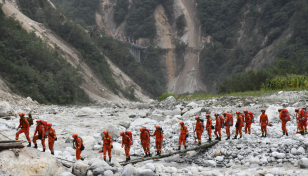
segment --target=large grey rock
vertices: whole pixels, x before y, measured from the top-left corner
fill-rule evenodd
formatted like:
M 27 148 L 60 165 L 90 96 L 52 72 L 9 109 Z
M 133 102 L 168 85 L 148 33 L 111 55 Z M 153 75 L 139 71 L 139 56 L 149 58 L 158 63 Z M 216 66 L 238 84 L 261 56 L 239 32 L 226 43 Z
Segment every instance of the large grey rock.
M 149 169 L 153 171 L 154 172 L 155 172 L 155 168 L 154 164 L 150 163 L 147 163 L 145 167 L 145 169 Z
M 133 176 L 135 171 L 135 168 L 130 164 L 129 164 L 125 166 L 122 171 L 120 175 L 121 176 Z
M 169 116 L 181 115 L 181 109 L 179 108 L 177 108 L 173 110 L 166 110 L 162 112 L 164 116 L 165 115 L 171 115 Z
M 97 176 L 101 174 L 102 175 L 104 175 L 105 169 L 102 167 L 98 168 L 97 168 L 93 170 L 93 172 L 94 176 Z
M 251 157 L 249 161 L 251 165 L 252 164 L 259 164 L 260 162 L 259 158 L 255 157 Z
M 154 172 L 150 169 L 142 169 L 144 170 L 139 170 L 139 176 L 155 176 Z
M 291 149 L 291 154 L 296 155 L 297 154 L 297 150 L 294 148 Z
M 110 170 L 106 170 L 103 175 L 106 176 L 113 176 L 114 175 L 112 171 Z
M 308 158 L 303 158 L 298 161 L 298 165 L 302 168 L 308 168 Z
M 72 172 L 73 174 L 77 176 L 84 176 L 87 171 L 87 169 L 88 165 L 82 161 L 80 160 L 79 160 L 73 165 Z
M 205 163 L 205 165 L 209 166 L 216 167 L 216 163 L 217 164 L 215 161 L 211 160 L 207 160 L 203 162 Z
M 94 170 L 98 168 L 105 168 L 110 167 L 105 161 L 97 158 L 93 158 L 89 161 L 88 165 L 90 166 L 89 169 Z
M 98 113 L 98 111 L 94 109 L 88 107 L 85 107 L 81 108 L 81 109 L 77 111 L 76 116 L 76 117 L 80 117 L 93 115 L 97 115 Z
M 149 118 L 158 122 L 163 121 L 166 119 L 164 115 L 162 114 L 151 114 L 153 115 L 149 116 Z
M 286 155 L 283 153 L 277 153 L 276 156 L 278 159 L 281 159 L 285 158 Z
M 190 110 L 184 114 L 183 115 L 181 118 L 181 119 L 186 120 L 192 117 L 196 116 L 200 116 L 201 114 L 201 110 L 204 108 L 199 107 L 197 108 L 195 108 Z
M 305 154 L 305 149 L 303 147 L 299 147 L 297 151 L 298 156 L 299 155 L 301 155 Z
M 8 117 L 10 116 L 17 117 L 17 114 L 14 110 L 10 105 L 8 102 L 2 101 L 0 103 L 0 117 Z
M 115 126 L 111 124 L 109 124 L 106 128 L 107 131 L 108 129 L 108 133 L 112 136 L 113 139 L 120 137 L 120 133 L 119 128 L 118 128 Z M 103 139 L 104 134 L 103 131 L 101 134 L 101 135 Z
M 161 102 L 159 103 L 161 104 L 159 104 L 161 108 L 166 109 L 172 109 L 174 108 L 176 104 L 176 99 L 172 96 L 170 96 L 166 98 L 167 99 Z
M 129 128 L 131 123 L 126 121 L 123 121 L 119 122 L 119 125 L 122 126 L 127 129 Z

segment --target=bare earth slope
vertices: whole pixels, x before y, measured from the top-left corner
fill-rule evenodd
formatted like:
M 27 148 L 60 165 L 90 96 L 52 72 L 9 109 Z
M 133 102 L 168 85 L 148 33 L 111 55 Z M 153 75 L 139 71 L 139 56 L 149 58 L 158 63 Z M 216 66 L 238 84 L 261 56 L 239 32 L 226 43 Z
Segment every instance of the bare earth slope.
M 16 19 L 22 23 L 23 28 L 29 31 L 34 31 L 37 36 L 47 40 L 53 48 L 56 44 L 60 49 L 61 54 L 67 59 L 67 61 L 75 67 L 80 66 L 81 70 L 81 74 L 83 75 L 85 82 L 81 86 L 89 95 L 93 99 L 99 102 L 106 101 L 123 102 L 123 98 L 116 95 L 112 92 L 104 85 L 100 81 L 86 63 L 83 62 L 78 51 L 72 47 L 51 31 L 41 24 L 34 21 L 29 18 L 23 14 L 16 8 L 17 6 L 11 2 L 7 2 L 1 7 L 6 15 L 14 15 Z M 112 72 L 115 79 L 121 86 L 125 88 L 127 86 L 132 85 L 136 85 L 125 73 L 121 72 L 122 76 L 118 76 L 119 69 L 114 66 L 112 62 L 107 59 L 111 67 Z M 143 95 L 139 86 L 136 86 L 135 94 L 141 101 L 145 101 L 149 99 L 147 96 Z M 126 84 L 120 84 L 124 82 Z

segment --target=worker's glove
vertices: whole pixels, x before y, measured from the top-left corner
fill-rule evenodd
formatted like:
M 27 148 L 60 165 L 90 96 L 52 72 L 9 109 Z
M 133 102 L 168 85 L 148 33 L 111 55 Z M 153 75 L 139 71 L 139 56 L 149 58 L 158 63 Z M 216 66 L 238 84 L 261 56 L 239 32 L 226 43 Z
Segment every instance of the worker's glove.
M 57 141 L 57 137 L 53 140 L 56 141 Z
M 102 150 L 97 153 L 102 153 L 103 151 Z
M 18 127 L 16 131 L 20 130 L 19 129 Z
M 113 145 L 110 147 L 113 148 Z

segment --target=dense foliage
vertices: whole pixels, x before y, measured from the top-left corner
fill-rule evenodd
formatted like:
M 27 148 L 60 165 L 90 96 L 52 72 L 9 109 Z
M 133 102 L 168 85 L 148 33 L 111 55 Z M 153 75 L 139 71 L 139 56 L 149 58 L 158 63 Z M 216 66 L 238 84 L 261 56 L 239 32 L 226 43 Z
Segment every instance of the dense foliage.
M 156 6 L 161 3 L 169 16 L 172 16 L 173 12 L 172 11 L 172 5 L 174 1 L 175 0 L 134 0 L 133 3 L 132 7 L 131 7 L 129 16 L 126 21 L 127 21 L 127 24 L 125 28 L 127 35 L 134 39 L 143 38 L 153 38 L 156 34 L 156 30 L 154 14 Z
M 306 75 L 289 75 L 285 76 L 276 76 L 275 78 L 266 80 L 264 84 L 262 84 L 262 88 L 263 88 L 266 90 L 274 90 L 292 88 L 308 88 L 308 76 Z
M 41 103 L 63 104 L 80 103 L 86 103 L 90 102 L 88 95 L 79 87 L 83 80 L 79 73 L 57 52 L 53 50 L 42 40 L 33 33 L 29 33 L 22 28 L 21 24 L 12 17 L 6 17 L 0 7 L 0 68 L 0 74 L 5 80 L 9 82 L 9 85 L 13 91 L 29 97 Z
M 128 49 L 129 45 L 113 39 L 114 38 L 107 36 L 103 36 L 105 37 L 100 37 L 96 38 L 97 44 L 102 50 L 106 56 L 115 63 L 116 63 L 118 67 L 122 70 L 140 86 L 149 93 L 155 97 L 157 97 L 162 94 L 165 90 L 166 83 L 166 79 L 164 75 L 163 67 L 162 67 L 159 59 L 162 51 L 158 49 L 154 49 L 153 47 L 149 47 L 147 52 L 142 53 L 141 63 L 136 62 L 136 60 L 133 56 Z
M 182 36 L 186 25 L 185 16 L 184 14 L 183 14 L 179 16 L 176 20 L 177 34 L 178 36 Z
M 84 22 L 87 25 L 94 25 L 96 24 L 95 17 L 95 13 L 98 9 L 100 0 L 50 0 L 56 4 L 59 4 L 61 8 L 68 12 L 72 18 L 72 19 L 76 20 L 80 20 Z M 28 0 L 22 0 L 24 1 L 30 1 Z M 40 0 L 38 1 L 42 1 L 44 0 Z
M 117 2 L 115 6 L 114 7 L 114 11 L 113 18 L 114 20 L 118 25 L 123 22 L 123 21 L 125 17 L 128 12 L 129 2 L 129 0 L 117 0 Z

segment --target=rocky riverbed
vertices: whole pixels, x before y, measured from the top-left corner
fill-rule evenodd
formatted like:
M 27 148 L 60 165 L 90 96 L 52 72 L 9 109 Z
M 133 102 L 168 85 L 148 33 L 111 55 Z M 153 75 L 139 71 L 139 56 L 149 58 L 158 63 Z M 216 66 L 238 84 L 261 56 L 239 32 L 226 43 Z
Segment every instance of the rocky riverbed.
M 308 175 L 308 140 L 307 135 L 303 136 L 296 134 L 297 128 L 294 109 L 304 107 L 308 98 L 308 92 L 279 92 L 259 97 L 238 97 L 232 96 L 202 100 L 178 101 L 169 96 L 165 101 L 159 102 L 115 104 L 111 102 L 107 102 L 85 106 L 69 106 L 41 105 L 28 98 L 23 100 L 26 104 L 22 105 L 13 101 L 0 102 L 0 132 L 13 140 L 20 120 L 16 117 L 19 112 L 32 113 L 35 119 L 41 119 L 52 123 L 59 139 L 55 144 L 55 156 L 50 155 L 50 150 L 42 154 L 40 140 L 38 143 L 39 149 L 25 148 L 20 150 L 20 157 L 15 157 L 13 152 L 8 150 L 0 152 L 1 175 L 15 175 L 19 173 L 26 175 L 33 175 L 37 174 L 50 175 L 118 175 L 128 176 L 133 175 L 139 176 L 170 175 L 294 175 Z M 189 147 L 195 146 L 192 126 L 195 122 L 194 117 L 197 115 L 204 119 L 207 113 L 211 114 L 214 121 L 214 113 L 228 112 L 233 114 L 237 111 L 243 111 L 244 109 L 253 112 L 256 123 L 252 124 L 252 135 L 244 134 L 242 139 L 236 140 L 226 140 L 225 129 L 222 129 L 222 141 L 209 149 L 197 151 L 191 151 L 186 154 L 177 155 L 154 161 L 152 160 L 123 167 L 118 163 L 125 160 L 124 150 L 121 146 L 120 132 L 127 130 L 132 131 L 134 142 L 130 152 L 133 158 L 143 157 L 143 151 L 139 139 L 139 127 L 146 127 L 153 133 L 156 125 L 160 125 L 164 131 L 163 153 L 173 152 L 178 146 L 179 122 L 183 120 L 188 127 L 190 134 L 187 142 Z M 102 146 L 102 140 L 101 133 L 107 129 L 113 138 L 114 144 L 111 163 L 103 162 L 103 155 L 98 153 Z M 86 149 L 81 153 L 85 161 L 79 161 L 73 164 L 69 161 L 75 161 L 75 153 L 71 137 L 73 133 L 77 133 L 83 140 Z M 277 108 L 285 108 L 289 110 L 292 120 L 286 124 L 290 136 L 282 136 L 281 125 L 278 116 Z M 261 138 L 261 127 L 257 126 L 262 108 L 266 109 L 266 113 L 272 126 L 268 127 L 268 138 Z M 155 138 L 151 138 L 150 144 L 151 154 L 155 154 Z M 30 127 L 30 139 L 34 135 L 35 125 Z M 202 137 L 203 144 L 209 138 L 205 131 Z M 26 143 L 26 137 L 22 133 L 19 138 Z M 232 138 L 235 133 L 234 125 L 231 129 Z M 61 163 L 73 166 L 70 168 L 64 167 Z M 0 135 L 0 139 L 5 140 L 4 136 Z M 68 161 L 57 159 L 57 157 Z

